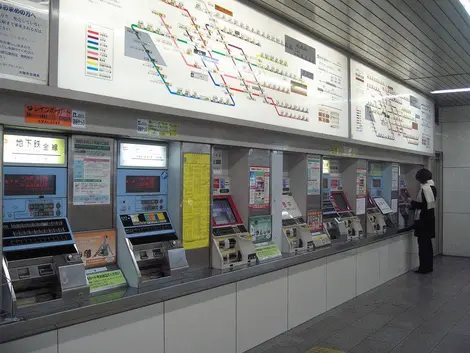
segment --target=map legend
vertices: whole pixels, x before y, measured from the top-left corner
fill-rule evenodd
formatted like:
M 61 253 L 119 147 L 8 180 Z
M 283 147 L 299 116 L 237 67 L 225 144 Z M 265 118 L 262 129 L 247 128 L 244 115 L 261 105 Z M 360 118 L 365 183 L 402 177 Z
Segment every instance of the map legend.
M 85 50 L 86 54 L 86 75 L 93 77 L 109 80 L 113 80 L 113 40 L 114 34 L 112 30 L 102 27 L 90 24 L 87 26 L 86 37 L 86 46 Z

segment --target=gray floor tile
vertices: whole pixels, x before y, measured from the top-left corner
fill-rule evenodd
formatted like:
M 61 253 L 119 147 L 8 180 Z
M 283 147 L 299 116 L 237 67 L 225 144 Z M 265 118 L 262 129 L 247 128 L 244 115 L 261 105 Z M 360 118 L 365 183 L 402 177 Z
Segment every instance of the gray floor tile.
M 411 308 L 406 310 L 401 314 L 396 317 L 387 324 L 391 326 L 398 327 L 413 330 L 426 320 L 426 318 L 430 316 L 430 314 L 417 311 L 413 308 Z
M 386 325 L 375 332 L 368 336 L 368 339 L 393 344 L 393 346 L 398 345 L 405 337 L 409 335 L 412 331 L 407 329 L 396 327 Z
M 457 322 L 455 326 L 451 328 L 450 333 L 466 335 L 470 335 L 470 317 L 467 312 L 464 317 L 462 317 L 460 321 Z
M 433 350 L 433 349 L 446 334 L 438 335 L 440 334 L 428 334 L 420 332 L 416 330 L 409 335 L 390 352 L 395 353 L 428 353 Z
M 465 353 L 470 352 L 470 336 L 466 335 L 453 334 L 449 334 L 443 338 L 434 349 L 432 353 Z
M 389 315 L 395 317 L 402 313 L 407 307 L 405 307 L 397 305 L 391 303 L 387 303 L 382 305 L 373 312 L 375 313 Z
M 367 339 L 366 339 L 353 348 L 354 349 L 349 350 L 349 353 L 388 353 L 394 346 L 389 343 L 375 341 Z
M 351 326 L 342 330 L 333 336 L 326 340 L 318 344 L 323 347 L 336 349 L 338 350 L 347 351 L 351 349 L 357 345 L 364 340 L 368 336 L 369 332 L 357 327 Z
M 372 332 L 376 331 L 380 328 L 387 324 L 387 323 L 393 319 L 393 316 L 384 314 L 380 314 L 373 312 L 363 318 L 357 321 L 353 324 L 356 327 L 363 329 L 363 330 Z

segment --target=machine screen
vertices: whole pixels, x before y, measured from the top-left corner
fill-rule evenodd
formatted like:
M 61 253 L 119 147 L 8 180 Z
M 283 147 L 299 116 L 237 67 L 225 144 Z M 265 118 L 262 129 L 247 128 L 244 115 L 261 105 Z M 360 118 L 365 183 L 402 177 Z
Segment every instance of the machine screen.
M 126 175 L 126 193 L 149 193 L 160 192 L 160 176 L 140 176 Z
M 4 174 L 4 196 L 9 196 L 41 195 L 56 195 L 56 175 L 40 175 L 10 174 Z
M 236 223 L 237 221 L 235 217 L 229 202 L 227 199 L 217 199 L 213 201 L 213 217 L 217 226 L 223 226 L 221 225 Z
M 381 180 L 379 179 L 373 179 L 372 182 L 373 185 L 371 185 L 375 188 L 380 188 L 381 186 Z
M 325 178 L 323 180 L 323 187 L 324 189 L 328 189 L 328 180 L 329 179 Z
M 343 193 L 341 192 L 337 193 L 332 193 L 332 196 L 337 207 L 337 209 L 341 210 L 345 210 L 349 209 L 347 202 Z

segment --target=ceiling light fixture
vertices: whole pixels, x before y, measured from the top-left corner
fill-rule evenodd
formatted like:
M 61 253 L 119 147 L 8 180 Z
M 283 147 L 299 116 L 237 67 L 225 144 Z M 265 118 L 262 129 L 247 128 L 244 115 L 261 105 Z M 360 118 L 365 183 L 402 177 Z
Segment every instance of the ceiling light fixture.
M 439 90 L 429 92 L 432 94 L 442 94 L 453 93 L 466 92 L 470 92 L 470 87 L 466 88 L 462 88 L 452 89 Z
M 460 0 L 460 2 L 465 9 L 470 16 L 470 0 Z

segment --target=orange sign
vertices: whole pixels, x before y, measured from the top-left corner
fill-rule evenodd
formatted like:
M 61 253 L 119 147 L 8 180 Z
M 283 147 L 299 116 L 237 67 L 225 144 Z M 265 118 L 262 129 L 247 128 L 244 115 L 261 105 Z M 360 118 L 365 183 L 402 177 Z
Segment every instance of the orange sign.
M 24 110 L 25 122 L 31 124 L 41 124 L 61 126 L 68 127 L 72 127 L 72 109 L 37 105 L 26 104 Z
M 75 240 L 85 266 L 87 268 L 112 264 L 116 263 L 116 232 L 113 228 L 112 230 L 91 232 L 74 233 Z

